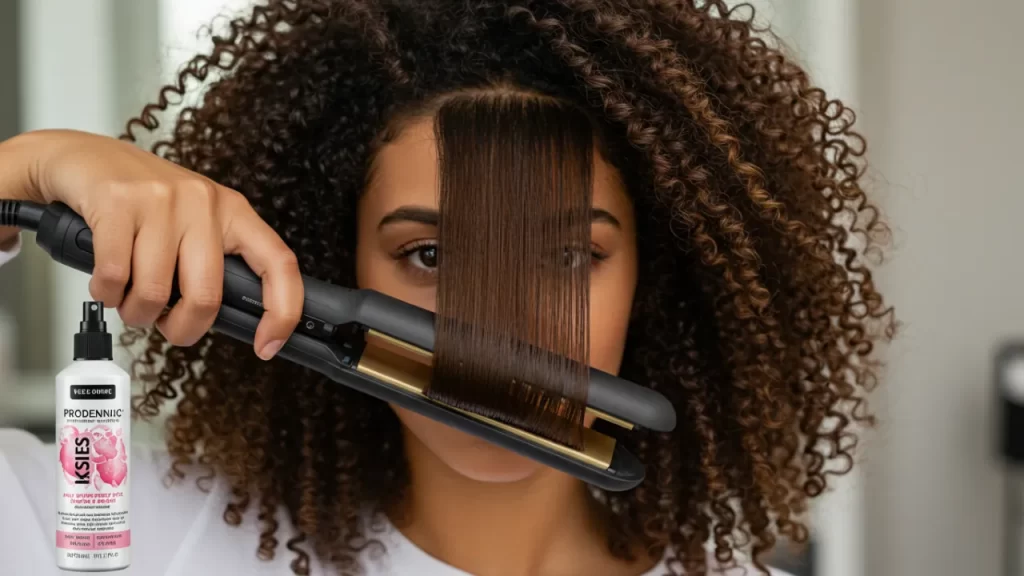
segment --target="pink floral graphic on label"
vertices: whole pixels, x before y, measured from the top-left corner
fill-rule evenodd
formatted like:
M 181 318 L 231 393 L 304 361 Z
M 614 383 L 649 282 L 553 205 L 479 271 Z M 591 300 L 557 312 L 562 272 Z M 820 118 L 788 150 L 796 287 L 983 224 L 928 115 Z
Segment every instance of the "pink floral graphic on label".
M 119 487 L 125 482 L 127 475 L 127 453 L 120 428 L 113 429 L 105 425 L 99 425 L 79 431 L 75 426 L 67 425 L 61 431 L 58 440 L 60 444 L 59 459 L 66 482 L 71 485 L 90 485 L 101 491 L 104 486 Z

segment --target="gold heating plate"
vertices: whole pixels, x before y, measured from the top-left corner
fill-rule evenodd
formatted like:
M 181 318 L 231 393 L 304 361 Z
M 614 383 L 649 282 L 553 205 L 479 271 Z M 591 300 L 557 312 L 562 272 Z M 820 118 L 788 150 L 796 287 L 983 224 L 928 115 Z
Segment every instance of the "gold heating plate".
M 432 353 L 373 330 L 368 330 L 366 334 L 366 347 L 355 369 L 361 372 L 432 402 L 424 393 L 430 380 L 432 361 Z M 610 467 L 615 446 L 615 439 L 599 433 L 590 428 L 583 428 L 583 449 L 579 451 L 523 430 L 465 410 L 443 404 L 445 407 L 549 449 L 592 466 L 606 469 Z M 588 407 L 587 413 L 627 429 L 634 428 L 631 423 Z

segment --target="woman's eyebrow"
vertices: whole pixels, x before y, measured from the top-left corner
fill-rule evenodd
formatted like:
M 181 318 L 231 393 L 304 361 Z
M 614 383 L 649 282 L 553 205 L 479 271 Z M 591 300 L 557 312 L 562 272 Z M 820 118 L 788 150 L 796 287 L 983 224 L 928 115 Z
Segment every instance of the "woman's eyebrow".
M 439 215 L 437 210 L 430 208 L 414 206 L 403 206 L 385 215 L 378 224 L 378 230 L 388 225 L 400 222 L 412 222 L 435 226 L 438 224 Z M 591 209 L 592 223 L 603 222 L 621 229 L 621 223 L 614 215 L 603 209 Z
M 615 216 L 606 210 L 594 208 L 592 211 L 592 222 L 596 223 L 599 222 L 603 222 L 611 225 L 617 228 L 621 229 L 621 223 Z
M 412 206 L 403 206 L 389 213 L 382 218 L 378 225 L 378 230 L 387 225 L 402 222 L 412 222 L 430 225 L 437 226 L 439 217 L 438 211 L 431 208 Z

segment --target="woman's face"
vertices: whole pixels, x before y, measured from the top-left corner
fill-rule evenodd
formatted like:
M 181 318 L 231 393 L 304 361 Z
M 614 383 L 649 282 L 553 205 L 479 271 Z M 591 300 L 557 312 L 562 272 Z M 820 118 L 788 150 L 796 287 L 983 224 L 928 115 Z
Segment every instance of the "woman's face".
M 423 118 L 409 123 L 399 136 L 381 149 L 375 161 L 374 175 L 360 202 L 358 217 L 357 280 L 360 287 L 372 289 L 426 309 L 435 309 L 437 228 L 422 213 L 436 213 L 438 208 L 438 158 L 432 118 Z M 595 154 L 593 202 L 595 217 L 592 227 L 592 249 L 602 257 L 592 262 L 590 293 L 590 358 L 592 366 L 610 373 L 617 373 L 621 362 L 636 280 L 635 222 L 631 204 L 616 171 Z M 426 449 L 458 473 L 479 481 L 506 482 L 521 480 L 533 474 L 543 465 L 399 407 L 392 406 L 408 431 L 407 438 Z

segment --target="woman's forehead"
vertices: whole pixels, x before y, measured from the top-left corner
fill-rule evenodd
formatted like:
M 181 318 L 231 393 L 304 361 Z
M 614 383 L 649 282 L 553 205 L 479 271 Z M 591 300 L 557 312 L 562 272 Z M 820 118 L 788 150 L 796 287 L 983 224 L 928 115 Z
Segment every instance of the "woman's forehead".
M 432 118 L 425 117 L 411 122 L 391 141 L 380 149 L 374 161 L 372 177 L 363 200 L 373 206 L 373 212 L 386 213 L 406 205 L 437 208 L 439 183 L 438 151 Z M 629 202 L 617 171 L 595 154 L 593 181 L 593 205 L 609 211 L 621 212 Z
M 382 204 L 382 211 L 390 211 L 402 205 L 413 205 L 436 208 L 438 204 L 438 151 L 432 120 L 426 118 L 409 123 L 397 137 L 380 149 L 374 162 L 373 176 L 366 194 L 376 196 L 374 204 Z

